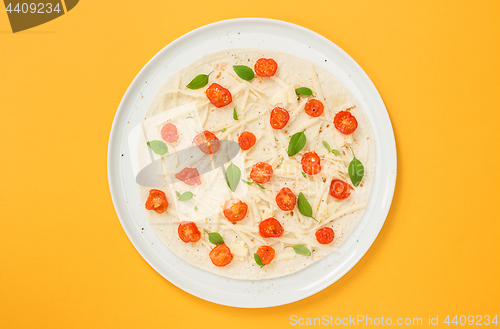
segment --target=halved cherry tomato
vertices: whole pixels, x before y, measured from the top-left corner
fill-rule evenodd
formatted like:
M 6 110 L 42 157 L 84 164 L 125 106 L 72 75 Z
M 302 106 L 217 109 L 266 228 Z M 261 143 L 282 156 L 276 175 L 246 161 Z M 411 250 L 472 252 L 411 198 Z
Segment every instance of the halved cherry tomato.
M 201 234 L 197 226 L 194 222 L 186 221 L 182 221 L 179 226 L 178 229 L 178 234 L 181 240 L 186 243 L 191 242 L 196 242 L 200 240 L 201 236 Z
M 324 110 L 324 106 L 322 102 L 316 99 L 310 99 L 305 105 L 305 111 L 309 116 L 316 117 L 320 116 L 323 112 Z
M 227 265 L 232 261 L 233 257 L 229 248 L 228 246 L 224 244 L 220 244 L 213 248 L 209 254 L 209 256 L 213 264 L 219 267 L 223 267 Z
M 174 176 L 179 180 L 182 181 L 186 184 L 192 186 L 201 185 L 201 179 L 198 171 L 197 168 L 190 168 L 186 167 Z
M 321 162 L 319 156 L 315 153 L 317 152 L 311 151 L 313 152 L 308 152 L 304 154 L 301 160 L 302 168 L 305 173 L 309 175 L 313 175 L 318 174 L 321 170 Z
M 279 208 L 284 211 L 289 211 L 293 210 L 295 206 L 297 201 L 297 197 L 295 195 L 289 188 L 285 187 L 280 190 L 276 197 L 276 201 Z
M 267 265 L 271 263 L 275 256 L 275 251 L 271 246 L 263 245 L 265 246 L 260 246 L 257 250 L 256 254 L 260 257 L 262 264 Z
M 147 199 L 145 204 L 145 208 L 148 210 L 153 210 L 158 213 L 160 214 L 166 211 L 168 207 L 168 202 L 165 194 L 162 190 L 152 189 L 149 191 L 149 195 Z
M 218 108 L 224 107 L 232 102 L 232 98 L 231 94 L 229 90 L 216 83 L 212 83 L 206 90 L 206 94 L 211 103 Z
M 282 226 L 279 221 L 274 218 L 271 217 L 263 221 L 259 224 L 259 232 L 261 236 L 266 238 L 273 237 L 279 237 L 283 234 L 284 230 Z
M 268 77 L 273 76 L 276 72 L 278 67 L 277 63 L 273 59 L 269 59 L 261 58 L 261 59 L 257 60 L 254 67 L 255 73 L 260 76 L 264 77 Z
M 256 142 L 256 138 L 254 134 L 250 132 L 246 131 L 245 131 L 239 136 L 238 141 L 239 145 L 242 150 L 247 150 L 254 146 Z
M 204 154 L 213 154 L 219 151 L 220 147 L 220 142 L 216 135 L 209 131 L 203 131 L 195 136 L 193 140 L 194 142 Z
M 178 139 L 178 133 L 177 128 L 174 124 L 170 123 L 166 123 L 162 128 L 161 131 L 161 135 L 163 139 L 167 142 L 172 143 L 176 142 Z
M 347 183 L 341 180 L 332 180 L 330 187 L 329 194 L 333 197 L 338 199 L 341 200 L 345 199 L 350 196 L 352 187 Z
M 335 234 L 334 233 L 333 229 L 329 227 L 323 227 L 325 228 L 318 229 L 315 234 L 317 241 L 321 244 L 327 244 L 331 243 L 334 239 Z
M 248 208 L 247 204 L 243 202 L 238 199 L 230 199 L 225 202 L 223 211 L 224 215 L 228 220 L 232 222 L 241 221 L 246 215 Z
M 276 107 L 271 111 L 270 118 L 270 123 L 273 129 L 281 129 L 285 127 L 288 122 L 290 117 L 288 112 L 285 108 Z
M 267 163 L 261 162 L 259 162 L 253 166 L 251 171 L 250 174 L 250 178 L 254 181 L 260 184 L 266 183 L 270 180 L 273 173 L 273 170 L 271 165 Z
M 337 130 L 343 134 L 348 135 L 353 133 L 356 129 L 358 125 L 358 123 L 355 117 L 348 111 L 340 111 L 335 115 L 334 120 L 334 124 Z

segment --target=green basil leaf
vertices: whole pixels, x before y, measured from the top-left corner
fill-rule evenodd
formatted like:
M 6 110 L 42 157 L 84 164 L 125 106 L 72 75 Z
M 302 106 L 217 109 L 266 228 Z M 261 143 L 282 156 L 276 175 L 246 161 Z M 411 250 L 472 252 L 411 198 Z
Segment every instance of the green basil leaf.
M 254 253 L 254 257 L 255 261 L 261 268 L 265 266 L 262 262 L 260 256 L 256 253 Z
M 176 192 L 176 193 L 178 197 L 179 201 L 188 201 L 192 199 L 194 195 L 193 194 L 192 192 L 188 191 L 185 192 L 181 194 L 177 191 Z
M 353 153 L 354 157 L 353 159 L 350 163 L 348 167 L 348 172 L 351 180 L 354 186 L 357 187 L 360 183 L 364 175 L 364 167 L 362 163 L 356 158 L 354 154 Z
M 238 120 L 238 116 L 236 110 L 236 106 L 233 110 L 233 118 L 234 120 Z
M 235 165 L 231 162 L 231 163 L 228 167 L 225 172 L 226 174 L 226 180 L 230 189 L 234 192 L 235 192 L 241 177 L 241 170 Z
M 222 237 L 219 233 L 215 232 L 210 233 L 208 232 L 207 232 L 209 236 L 209 241 L 213 244 L 217 245 L 222 244 L 224 244 L 224 241 Z
M 162 141 L 158 140 L 155 140 L 147 142 L 147 144 L 153 152 L 154 152 L 159 155 L 164 155 L 168 152 L 168 148 L 166 144 Z
M 301 95 L 305 96 L 309 96 L 312 95 L 312 90 L 306 87 L 302 87 L 295 89 L 297 96 L 301 96 Z
M 248 185 L 251 185 L 255 182 L 250 182 L 242 179 L 243 182 Z
M 198 207 L 196 205 L 194 208 L 195 211 L 198 211 Z
M 223 132 L 224 132 L 228 129 L 226 128 L 224 128 L 220 131 Z
M 237 75 L 242 79 L 248 81 L 252 80 L 254 77 L 255 76 L 253 71 L 250 67 L 242 65 L 233 65 L 233 68 Z
M 307 178 L 306 174 L 303 172 L 301 172 L 303 177 L 306 178 Z
M 302 192 L 300 192 L 299 195 L 298 200 L 298 204 L 299 212 L 303 215 L 307 217 L 311 217 L 312 219 L 312 208 L 310 204 Z
M 301 244 L 299 244 L 292 246 L 292 247 L 296 253 L 302 255 L 306 256 L 310 256 L 311 254 L 310 250 L 308 248 Z
M 260 184 L 256 182 L 257 186 L 262 189 L 267 189 L 264 187 Z
M 331 152 L 336 155 L 341 155 L 340 151 L 335 149 L 332 149 Z
M 291 137 L 291 139 L 288 148 L 288 156 L 293 156 L 295 155 L 302 150 L 306 143 L 306 136 L 304 132 L 300 132 L 295 134 Z
M 329 145 L 326 141 L 322 141 L 322 143 L 326 149 L 327 149 L 330 153 L 331 149 Z
M 194 90 L 199 89 L 207 85 L 209 80 L 209 76 L 212 72 L 208 74 L 209 75 L 203 74 L 197 75 L 186 87 Z

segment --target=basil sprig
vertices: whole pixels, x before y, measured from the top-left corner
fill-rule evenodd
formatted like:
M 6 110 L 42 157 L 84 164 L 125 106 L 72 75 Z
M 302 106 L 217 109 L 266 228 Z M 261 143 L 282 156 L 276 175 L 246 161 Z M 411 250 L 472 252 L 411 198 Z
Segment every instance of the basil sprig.
M 192 199 L 194 195 L 193 194 L 192 192 L 188 191 L 185 192 L 181 194 L 177 191 L 176 190 L 176 194 L 177 196 L 179 201 L 188 201 Z
M 302 87 L 295 89 L 297 96 L 301 96 L 301 95 L 305 96 L 309 96 L 312 95 L 312 90 L 306 87 Z
M 291 137 L 290 142 L 288 148 L 288 156 L 293 156 L 295 155 L 303 149 L 306 143 L 306 137 L 304 132 L 300 132 L 295 134 Z
M 164 155 L 168 152 L 168 148 L 166 144 L 162 141 L 158 140 L 154 140 L 147 142 L 147 144 L 153 152 L 154 152 L 159 155 Z
M 339 151 L 335 149 L 331 149 L 329 145 L 326 141 L 322 141 L 323 144 L 326 149 L 330 152 L 331 152 L 336 155 L 340 155 L 341 154 L 340 151 Z
M 254 77 L 255 76 L 253 71 L 250 67 L 243 65 L 233 65 L 233 68 L 237 75 L 242 79 L 247 81 L 251 81 Z
M 353 159 L 350 163 L 348 167 L 348 172 L 351 180 L 354 186 L 357 187 L 360 183 L 364 175 L 364 167 L 362 163 L 355 156 L 353 151 Z
M 254 259 L 258 266 L 259 265 L 261 268 L 265 266 L 265 264 L 263 264 L 261 259 L 259 255 L 256 253 L 254 253 Z
M 209 241 L 213 244 L 217 245 L 222 244 L 224 244 L 224 241 L 222 237 L 219 233 L 215 232 L 207 232 L 207 233 L 209 236 Z
M 208 75 L 204 74 L 197 75 L 186 87 L 194 90 L 199 89 L 207 85 L 209 80 L 209 76 L 212 72 L 211 71 Z
M 226 180 L 230 189 L 234 192 L 235 192 L 241 177 L 241 170 L 235 165 L 231 162 L 225 172 L 226 176 Z
M 310 256 L 311 255 L 311 251 L 305 246 L 302 244 L 299 244 L 292 246 L 293 250 L 298 254 L 306 256 Z

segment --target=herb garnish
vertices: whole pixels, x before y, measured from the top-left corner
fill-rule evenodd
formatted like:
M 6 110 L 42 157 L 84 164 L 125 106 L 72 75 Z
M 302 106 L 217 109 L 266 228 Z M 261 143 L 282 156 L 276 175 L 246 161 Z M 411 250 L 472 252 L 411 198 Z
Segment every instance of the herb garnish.
M 290 142 L 288 148 L 288 156 L 293 156 L 295 155 L 302 150 L 306 143 L 306 136 L 304 132 L 300 132 L 295 134 L 291 137 Z
M 255 76 L 253 71 L 250 67 L 242 65 L 233 65 L 233 68 L 237 75 L 242 79 L 248 81 L 252 80 L 254 77 Z
M 158 140 L 155 140 L 147 142 L 147 144 L 151 149 L 154 152 L 159 155 L 164 155 L 168 152 L 168 148 L 166 144 L 162 141 Z
M 209 80 L 209 76 L 212 72 L 211 71 L 208 75 L 204 74 L 197 75 L 186 87 L 194 90 L 199 89 L 207 85 Z

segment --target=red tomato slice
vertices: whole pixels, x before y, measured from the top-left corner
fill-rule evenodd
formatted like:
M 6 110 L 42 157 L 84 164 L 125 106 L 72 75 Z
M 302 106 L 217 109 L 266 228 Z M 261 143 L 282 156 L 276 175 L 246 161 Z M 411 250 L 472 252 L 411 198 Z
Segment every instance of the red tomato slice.
M 232 222 L 241 221 L 246 215 L 248 208 L 247 204 L 243 202 L 238 199 L 230 199 L 225 202 L 223 211 L 224 215 L 228 220 Z
M 220 244 L 213 248 L 209 254 L 209 256 L 213 264 L 219 267 L 223 267 L 227 265 L 232 261 L 233 257 L 229 248 L 224 244 Z
M 162 128 L 161 131 L 161 135 L 163 139 L 167 142 L 172 143 L 176 142 L 178 139 L 178 133 L 177 128 L 174 124 L 170 123 L 166 123 Z
M 219 151 L 220 147 L 220 142 L 216 135 L 209 131 L 203 131 L 195 136 L 193 140 L 193 141 L 199 148 L 203 153 L 208 154 L 213 154 Z
M 347 183 L 341 180 L 332 180 L 330 187 L 329 194 L 333 197 L 338 199 L 341 200 L 345 199 L 350 196 L 352 187 Z
M 211 103 L 218 108 L 220 108 L 226 106 L 232 102 L 232 98 L 231 94 L 229 90 L 216 83 L 212 83 L 206 90 L 206 94 Z
M 288 112 L 285 108 L 276 107 L 271 111 L 270 118 L 270 123 L 273 129 L 281 129 L 285 127 L 288 122 L 290 117 Z
M 271 217 L 263 221 L 259 224 L 259 232 L 261 236 L 266 238 L 273 237 L 280 237 L 284 232 L 284 230 L 282 226 L 279 221 L 274 218 Z
M 238 141 L 239 145 L 242 150 L 247 150 L 254 146 L 256 142 L 256 138 L 254 134 L 250 132 L 246 131 L 245 131 L 239 136 Z
M 192 186 L 201 185 L 201 179 L 198 170 L 195 168 L 190 168 L 186 167 L 174 176 L 179 180 L 182 181 L 186 184 Z
M 308 152 L 304 154 L 301 160 L 302 168 L 305 173 L 309 175 L 313 175 L 318 174 L 321 170 L 321 162 L 319 156 L 315 153 L 317 152 L 311 151 L 313 152 Z
M 312 117 L 317 117 L 321 115 L 322 114 L 324 110 L 324 106 L 322 102 L 316 99 L 310 99 L 305 105 L 305 113 Z
M 250 178 L 254 181 L 260 184 L 266 183 L 270 180 L 273 173 L 273 170 L 271 165 L 267 163 L 261 162 L 259 162 L 253 166 L 251 171 L 250 174 Z
M 197 226 L 194 222 L 186 221 L 182 221 L 179 226 L 178 229 L 178 234 L 181 240 L 186 243 L 191 242 L 196 242 L 200 240 L 201 236 L 201 234 Z
M 337 130 L 343 134 L 348 135 L 353 133 L 356 129 L 358 125 L 358 123 L 355 117 L 348 111 L 340 111 L 335 115 L 334 120 L 334 124 Z
M 149 191 L 149 195 L 147 199 L 145 204 L 145 208 L 148 210 L 153 210 L 158 213 L 160 214 L 166 211 L 168 207 L 168 202 L 165 194 L 162 190 L 152 189 Z
M 327 244 L 331 243 L 334 239 L 335 234 L 334 233 L 333 229 L 329 227 L 323 227 L 325 228 L 318 229 L 315 234 L 317 241 L 321 244 Z
M 280 190 L 276 197 L 276 201 L 279 208 L 284 211 L 289 211 L 293 210 L 295 206 L 297 201 L 297 197 L 294 194 L 289 188 L 285 187 Z
M 267 265 L 271 263 L 275 256 L 275 250 L 270 246 L 269 246 L 263 245 L 265 246 L 260 246 L 257 250 L 256 254 L 260 257 L 262 264 Z
M 255 73 L 260 76 L 264 77 L 268 77 L 273 76 L 276 72 L 278 67 L 277 63 L 273 59 L 269 59 L 261 58 L 261 59 L 257 60 L 254 67 Z

